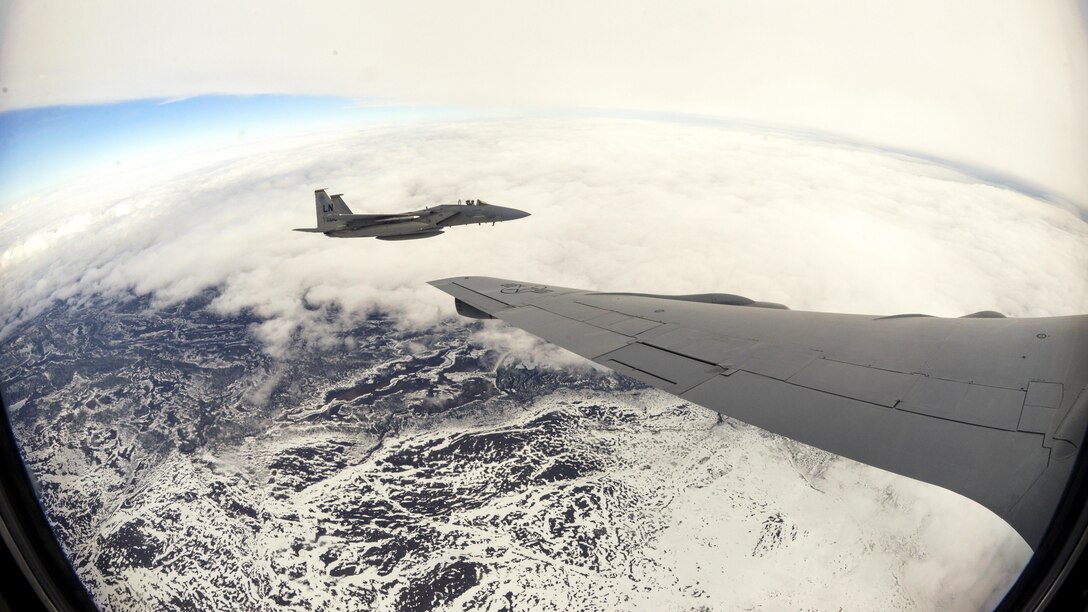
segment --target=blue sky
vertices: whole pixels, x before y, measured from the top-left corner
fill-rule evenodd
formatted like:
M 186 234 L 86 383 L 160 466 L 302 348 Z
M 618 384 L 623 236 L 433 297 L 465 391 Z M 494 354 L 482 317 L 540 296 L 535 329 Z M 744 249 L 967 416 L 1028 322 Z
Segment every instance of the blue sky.
M 458 111 L 446 108 L 388 106 L 368 104 L 352 98 L 272 95 L 249 96 L 204 96 L 175 100 L 141 100 L 99 105 L 54 106 L 0 113 L 0 207 L 25 197 L 37 190 L 50 188 L 65 180 L 111 167 L 138 165 L 148 158 L 204 146 L 227 143 L 337 125 L 456 116 Z

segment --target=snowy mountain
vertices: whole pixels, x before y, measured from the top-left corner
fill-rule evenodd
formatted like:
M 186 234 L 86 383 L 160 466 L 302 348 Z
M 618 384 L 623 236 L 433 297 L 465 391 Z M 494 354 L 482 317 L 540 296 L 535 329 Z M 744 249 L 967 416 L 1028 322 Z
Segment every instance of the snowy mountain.
M 1000 549 L 991 568 L 960 567 L 978 557 L 942 544 L 948 533 L 992 533 L 995 517 L 950 493 L 846 461 L 727 419 L 624 378 L 586 368 L 552 369 L 530 366 L 469 341 L 471 329 L 459 323 L 409 332 L 375 316 L 342 333 L 354 350 L 309 350 L 288 361 L 273 360 L 253 341 L 248 318 L 216 315 L 208 308 L 215 291 L 164 310 L 138 298 L 59 303 L 16 331 L 0 356 L 6 396 L 23 450 L 59 539 L 94 596 L 107 609 L 485 609 L 857 609 L 976 608 L 994 601 L 1015 576 L 1018 550 Z

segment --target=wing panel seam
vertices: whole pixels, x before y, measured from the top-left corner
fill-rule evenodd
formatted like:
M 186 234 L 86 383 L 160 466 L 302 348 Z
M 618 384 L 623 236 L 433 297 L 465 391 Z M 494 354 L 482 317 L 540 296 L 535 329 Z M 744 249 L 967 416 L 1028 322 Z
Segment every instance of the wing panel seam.
M 962 384 L 975 385 L 985 387 L 1015 391 L 1025 391 L 1025 387 L 1003 386 L 949 378 L 930 374 L 923 371 L 910 371 L 893 369 L 870 364 L 859 363 L 855 361 L 849 361 L 832 357 L 824 356 L 823 359 L 834 362 L 849 365 L 894 373 L 909 375 L 916 375 L 933 379 Z
M 722 369 L 719 364 L 701 359 L 693 356 L 660 346 L 649 341 L 642 340 L 634 342 L 638 344 L 642 344 L 667 353 L 704 364 L 715 368 Z
M 677 381 L 674 381 L 659 375 L 620 361 L 613 359 L 609 359 L 609 361 L 623 366 L 629 369 L 668 383 L 672 385 L 678 385 Z
M 898 399 L 895 405 L 890 407 L 855 397 L 806 386 L 739 368 L 738 370 L 748 374 L 811 391 L 859 402 L 885 410 L 891 410 L 944 421 L 975 427 L 1018 434 L 1035 435 L 1042 435 L 1032 432 L 1028 432 L 984 425 L 972 422 L 963 421 L 935 415 L 897 408 L 903 401 Z

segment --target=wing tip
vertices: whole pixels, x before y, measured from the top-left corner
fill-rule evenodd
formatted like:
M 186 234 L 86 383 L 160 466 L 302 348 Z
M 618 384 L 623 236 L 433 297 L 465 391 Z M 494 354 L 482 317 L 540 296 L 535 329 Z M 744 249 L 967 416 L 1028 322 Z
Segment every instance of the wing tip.
M 476 280 L 483 280 L 505 282 L 512 282 L 501 279 L 496 279 L 491 277 L 475 276 L 454 276 L 445 278 L 427 281 L 428 284 L 435 286 L 445 285 L 466 282 L 470 282 Z
M 445 286 L 452 284 L 457 280 L 462 280 L 470 277 L 450 277 L 446 278 L 438 279 L 427 281 L 427 284 L 440 289 Z

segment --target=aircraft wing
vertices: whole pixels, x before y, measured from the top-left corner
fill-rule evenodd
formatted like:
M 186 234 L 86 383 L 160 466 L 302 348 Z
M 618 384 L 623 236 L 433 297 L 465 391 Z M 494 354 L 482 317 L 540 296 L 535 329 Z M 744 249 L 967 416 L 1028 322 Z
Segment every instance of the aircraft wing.
M 611 369 L 715 411 L 836 454 L 955 491 L 987 507 L 1008 522 L 1035 549 L 1046 529 L 1083 442 L 1088 414 L 1088 315 L 1044 318 L 1005 318 L 987 311 L 959 319 L 909 315 L 885 317 L 796 311 L 731 295 L 669 296 L 597 292 L 485 277 L 457 277 L 430 282 L 455 298 L 458 312 L 467 316 L 500 319 Z

